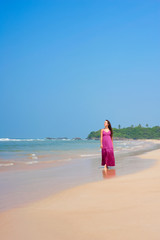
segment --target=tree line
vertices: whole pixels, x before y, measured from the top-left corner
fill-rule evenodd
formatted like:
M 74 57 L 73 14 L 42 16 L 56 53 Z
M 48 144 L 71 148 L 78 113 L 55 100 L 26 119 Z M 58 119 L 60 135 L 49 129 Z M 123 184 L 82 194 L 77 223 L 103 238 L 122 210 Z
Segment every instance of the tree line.
M 120 125 L 118 125 L 118 128 L 112 128 L 113 130 L 113 139 L 160 139 L 160 127 L 158 126 L 150 127 L 149 128 L 147 123 L 145 128 L 140 123 L 139 125 L 134 127 L 132 124 L 130 127 L 123 128 L 122 129 Z M 87 139 L 100 139 L 101 129 L 98 129 L 100 130 L 90 132 L 88 136 L 87 135 Z

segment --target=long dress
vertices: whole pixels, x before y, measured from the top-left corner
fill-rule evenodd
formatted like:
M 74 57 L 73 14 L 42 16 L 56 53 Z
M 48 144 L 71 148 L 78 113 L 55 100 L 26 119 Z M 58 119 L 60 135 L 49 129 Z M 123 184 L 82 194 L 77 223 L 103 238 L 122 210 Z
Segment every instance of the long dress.
M 106 163 L 107 166 L 115 166 L 115 160 L 113 146 L 111 137 L 111 133 L 110 129 L 107 133 L 104 129 L 102 135 L 102 142 L 103 148 L 101 150 L 102 156 L 102 160 L 101 164 L 103 167 Z

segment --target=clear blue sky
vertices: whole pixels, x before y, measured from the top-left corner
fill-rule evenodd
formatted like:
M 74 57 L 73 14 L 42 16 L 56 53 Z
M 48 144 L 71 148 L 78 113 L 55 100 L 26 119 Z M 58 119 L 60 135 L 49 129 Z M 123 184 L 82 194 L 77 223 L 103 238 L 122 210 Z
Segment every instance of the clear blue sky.
M 109 119 L 113 127 L 118 127 L 118 123 L 123 127 L 140 124 L 144 127 L 147 122 L 150 127 L 160 124 L 160 0 L 154 0 L 111 0 L 97 1 L 93 0 L 41 1 L 9 1 L 0 1 L 0 92 L 1 98 L 0 137 L 20 138 L 63 137 L 80 137 L 85 138 L 91 132 L 103 128 L 105 119 Z

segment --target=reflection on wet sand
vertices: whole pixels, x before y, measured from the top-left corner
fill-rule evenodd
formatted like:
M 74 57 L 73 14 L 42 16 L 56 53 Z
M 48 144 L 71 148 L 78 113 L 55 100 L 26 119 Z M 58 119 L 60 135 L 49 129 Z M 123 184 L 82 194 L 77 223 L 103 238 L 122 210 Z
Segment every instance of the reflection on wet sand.
M 102 172 L 103 178 L 106 179 L 111 178 L 116 176 L 116 170 L 115 169 L 111 169 L 105 168 L 107 169 L 103 169 Z

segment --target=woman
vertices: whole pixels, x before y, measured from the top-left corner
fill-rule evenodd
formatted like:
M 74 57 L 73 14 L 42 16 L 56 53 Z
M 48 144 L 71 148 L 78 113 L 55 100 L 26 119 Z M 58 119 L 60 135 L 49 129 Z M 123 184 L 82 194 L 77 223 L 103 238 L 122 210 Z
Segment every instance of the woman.
M 104 169 L 108 168 L 108 166 L 115 166 L 115 161 L 113 145 L 113 132 L 110 121 L 109 120 L 105 120 L 104 124 L 105 128 L 103 129 L 101 129 L 101 144 L 102 160 L 101 165 L 104 166 Z

